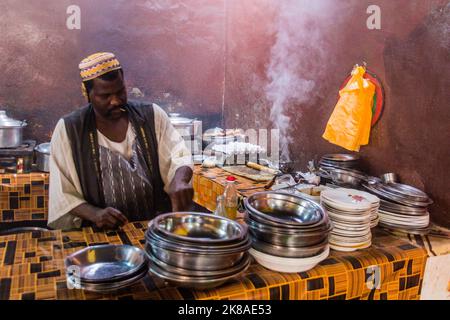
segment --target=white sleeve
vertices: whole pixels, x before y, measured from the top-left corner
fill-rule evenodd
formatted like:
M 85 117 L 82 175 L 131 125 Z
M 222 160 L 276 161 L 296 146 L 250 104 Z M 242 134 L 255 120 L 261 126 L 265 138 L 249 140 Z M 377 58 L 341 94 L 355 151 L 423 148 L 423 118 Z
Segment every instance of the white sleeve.
M 168 116 L 162 108 L 155 104 L 153 104 L 154 114 L 155 130 L 158 146 L 158 153 L 160 172 L 164 185 L 164 190 L 168 192 L 168 187 L 172 180 L 177 169 L 183 166 L 187 166 L 193 169 L 193 162 L 191 153 L 187 147 L 185 142 L 177 130 L 172 125 Z
M 82 219 L 69 213 L 73 209 L 81 204 L 86 202 L 83 196 L 79 179 L 74 163 L 70 142 L 68 138 L 63 118 L 58 121 L 52 136 L 51 143 L 51 149 L 49 166 L 50 170 L 49 185 L 49 203 L 48 226 L 57 229 L 61 229 L 80 228 Z

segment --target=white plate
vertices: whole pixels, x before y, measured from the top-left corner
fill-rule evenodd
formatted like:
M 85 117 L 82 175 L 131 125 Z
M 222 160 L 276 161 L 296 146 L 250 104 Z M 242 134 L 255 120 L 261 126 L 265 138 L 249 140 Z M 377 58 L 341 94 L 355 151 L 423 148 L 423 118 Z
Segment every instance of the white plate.
M 348 247 L 337 245 L 331 244 L 330 242 L 330 248 L 336 251 L 347 252 L 351 252 L 359 250 L 368 248 L 371 246 L 371 242 L 369 242 L 365 244 L 358 247 Z
M 368 210 L 372 207 L 372 202 L 365 197 L 360 195 L 359 191 L 351 189 L 329 189 L 321 192 L 321 199 L 332 203 L 335 208 L 342 210 Z
M 325 251 L 318 255 L 313 257 L 297 259 L 293 258 L 286 258 L 278 257 L 266 254 L 252 248 L 248 251 L 255 259 L 259 264 L 268 269 L 279 272 L 289 273 L 293 273 L 304 272 L 309 270 L 313 268 L 322 261 L 328 257 L 331 248 L 327 245 Z
M 349 193 L 356 194 L 354 195 L 359 195 L 365 198 L 372 203 L 372 206 L 379 206 L 380 202 L 380 199 L 376 196 L 370 193 L 364 191 L 353 189 L 343 188 L 339 188 L 336 190 L 344 190 Z

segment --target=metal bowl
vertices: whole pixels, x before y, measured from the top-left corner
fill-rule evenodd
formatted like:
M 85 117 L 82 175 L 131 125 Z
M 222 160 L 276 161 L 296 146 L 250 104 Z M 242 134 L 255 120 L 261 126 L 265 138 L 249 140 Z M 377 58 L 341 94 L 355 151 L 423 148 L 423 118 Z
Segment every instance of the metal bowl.
M 149 253 L 149 257 L 152 263 L 156 264 L 156 265 L 169 273 L 176 275 L 191 277 L 203 277 L 220 278 L 235 274 L 241 270 L 243 265 L 247 264 L 250 257 L 248 253 L 243 256 L 242 260 L 232 267 L 221 270 L 216 270 L 210 271 L 212 270 L 203 271 L 186 269 L 173 266 L 162 261 L 153 255 Z
M 152 254 L 160 260 L 172 266 L 187 269 L 201 271 L 215 271 L 233 267 L 242 259 L 246 251 L 243 251 L 225 254 L 202 254 L 176 251 L 165 248 L 156 243 L 146 243 L 146 250 L 148 254 Z
M 219 286 L 234 278 L 241 276 L 247 269 L 250 265 L 252 259 L 244 259 L 241 268 L 233 274 L 223 277 L 197 277 L 176 275 L 165 270 L 154 263 L 150 267 L 150 271 L 157 276 L 168 281 L 170 283 L 178 287 L 189 288 L 201 290 L 211 289 Z
M 268 231 L 268 229 L 260 228 L 253 224 L 249 224 L 250 228 L 250 232 L 253 238 L 275 245 L 283 246 L 288 247 L 305 247 L 314 246 L 322 242 L 327 238 L 330 231 L 331 227 L 325 232 L 305 233 L 301 233 L 291 234 Z
M 70 255 L 65 258 L 65 265 L 69 276 L 72 275 L 77 277 L 82 281 L 94 282 L 111 281 L 122 279 L 139 271 L 147 262 L 146 253 L 140 249 L 129 245 L 99 245 L 85 248 Z
M 394 173 L 385 173 L 380 176 L 380 180 L 381 179 L 383 183 L 394 183 L 398 182 L 398 175 Z
M 246 227 L 235 221 L 222 217 L 210 214 L 189 212 L 175 212 L 158 216 L 149 223 L 149 227 L 154 226 L 154 228 L 163 234 L 168 238 L 185 242 L 209 244 L 219 244 L 229 243 L 241 240 L 245 237 L 247 231 Z
M 275 256 L 281 257 L 292 258 L 306 258 L 310 257 L 315 256 L 321 253 L 326 249 L 328 242 L 328 237 L 320 243 L 314 246 L 306 247 L 289 247 L 276 245 L 255 239 L 254 239 L 252 247 L 258 251 Z
M 126 287 L 130 286 L 134 284 L 143 278 L 148 275 L 148 267 L 143 270 L 126 279 L 118 281 L 101 283 L 92 283 L 79 281 L 73 276 L 67 276 L 68 283 L 72 285 L 76 289 L 81 289 L 92 292 L 103 293 L 113 292 Z
M 251 241 L 248 234 L 246 236 L 243 240 L 229 245 L 219 246 L 199 244 L 194 244 L 182 242 L 172 241 L 172 240 L 163 238 L 152 230 L 149 229 L 146 233 L 145 237 L 148 243 L 153 244 L 166 249 L 179 252 L 184 252 L 196 254 L 205 254 L 216 255 L 229 254 L 248 250 L 250 247 Z
M 327 154 L 323 156 L 322 155 L 322 159 L 330 161 L 346 162 L 351 161 L 359 161 L 360 159 L 359 155 L 353 154 Z
M 288 232 L 288 230 L 292 230 L 294 232 L 301 230 L 315 231 L 319 231 L 323 230 L 325 225 L 329 223 L 328 215 L 324 212 L 321 216 L 321 220 L 313 224 L 307 225 L 301 225 L 295 226 L 282 223 L 277 223 L 263 218 L 259 215 L 250 210 L 246 210 L 246 219 L 252 220 L 265 226 L 284 230 L 282 231 Z
M 258 216 L 262 219 L 283 225 L 298 226 L 304 226 L 313 225 L 320 221 L 325 213 L 325 212 L 322 206 L 312 200 L 302 196 L 283 193 L 271 192 L 260 192 L 254 194 L 249 197 L 244 199 L 244 204 L 246 209 L 256 216 Z

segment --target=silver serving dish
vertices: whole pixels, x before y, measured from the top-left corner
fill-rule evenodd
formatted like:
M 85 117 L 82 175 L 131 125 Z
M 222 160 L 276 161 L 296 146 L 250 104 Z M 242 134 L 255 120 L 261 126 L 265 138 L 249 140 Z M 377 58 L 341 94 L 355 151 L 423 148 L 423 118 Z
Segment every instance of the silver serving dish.
M 315 256 L 323 252 L 326 248 L 328 244 L 328 237 L 325 240 L 318 244 L 314 246 L 306 247 L 289 247 L 276 245 L 268 243 L 255 239 L 254 240 L 252 245 L 255 250 L 274 256 L 282 257 L 287 258 L 306 258 L 310 257 Z
M 189 212 L 177 212 L 173 213 L 169 213 L 158 216 L 149 223 L 149 227 L 153 225 L 155 229 L 162 233 L 168 238 L 180 241 L 196 243 L 212 244 L 227 243 L 233 242 L 241 240 L 245 237 L 247 232 L 246 227 L 235 221 L 222 217 L 210 214 Z
M 66 257 L 65 262 L 66 270 L 73 270 L 78 269 L 76 276 L 82 281 L 86 281 L 95 282 L 120 280 L 134 274 L 143 268 L 147 261 L 145 252 L 138 248 L 128 245 L 99 245 L 85 248 Z M 69 277 L 74 275 L 68 272 Z
M 160 260 L 172 266 L 186 269 L 202 271 L 215 271 L 233 267 L 242 259 L 246 251 L 242 251 L 225 254 L 203 254 L 188 252 L 184 252 L 171 250 L 159 245 L 158 243 L 146 243 L 146 250 L 148 254 L 152 254 Z
M 392 193 L 380 188 L 380 184 L 376 183 L 370 184 L 364 184 L 363 182 L 362 186 L 368 191 L 373 194 L 377 195 L 379 198 L 394 202 L 400 204 L 412 207 L 425 208 L 430 204 L 430 202 L 414 201 L 413 201 Z
M 189 288 L 201 290 L 211 289 L 220 286 L 224 284 L 231 279 L 236 278 L 242 275 L 247 269 L 250 265 L 251 259 L 247 260 L 243 259 L 244 262 L 239 270 L 234 274 L 223 277 L 196 277 L 176 275 L 165 270 L 154 263 L 150 265 L 150 271 L 157 276 L 161 278 L 178 287 Z
M 244 199 L 244 205 L 246 209 L 256 216 L 259 216 L 261 219 L 271 221 L 278 224 L 296 226 L 304 226 L 313 225 L 320 221 L 325 214 L 323 207 L 317 203 L 305 197 L 283 193 L 271 192 L 260 192 L 254 194 L 249 197 Z
M 39 232 L 37 233 L 51 232 L 51 230 L 45 228 L 37 227 L 16 227 L 18 228 L 14 228 L 3 230 L 0 231 L 0 236 L 4 236 L 8 235 L 25 233 L 30 232 Z

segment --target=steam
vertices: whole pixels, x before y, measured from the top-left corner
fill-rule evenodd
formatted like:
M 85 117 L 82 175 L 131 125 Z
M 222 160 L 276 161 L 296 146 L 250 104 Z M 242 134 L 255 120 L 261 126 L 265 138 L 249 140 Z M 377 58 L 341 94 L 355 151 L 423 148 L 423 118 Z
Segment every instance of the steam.
M 276 24 L 276 40 L 271 50 L 270 62 L 267 71 L 268 84 L 265 91 L 266 97 L 271 104 L 270 118 L 275 128 L 280 130 L 280 139 L 281 161 L 290 161 L 291 157 L 288 146 L 294 142 L 289 132 L 291 120 L 287 113 L 288 105 L 295 104 L 297 108 L 306 102 L 311 103 L 317 95 L 316 82 L 324 72 L 326 40 L 323 35 L 326 30 L 326 26 L 332 18 L 330 11 L 331 0 L 310 1 L 304 0 L 284 0 L 276 2 L 278 13 Z M 297 116 L 301 116 L 301 108 L 293 112 Z

